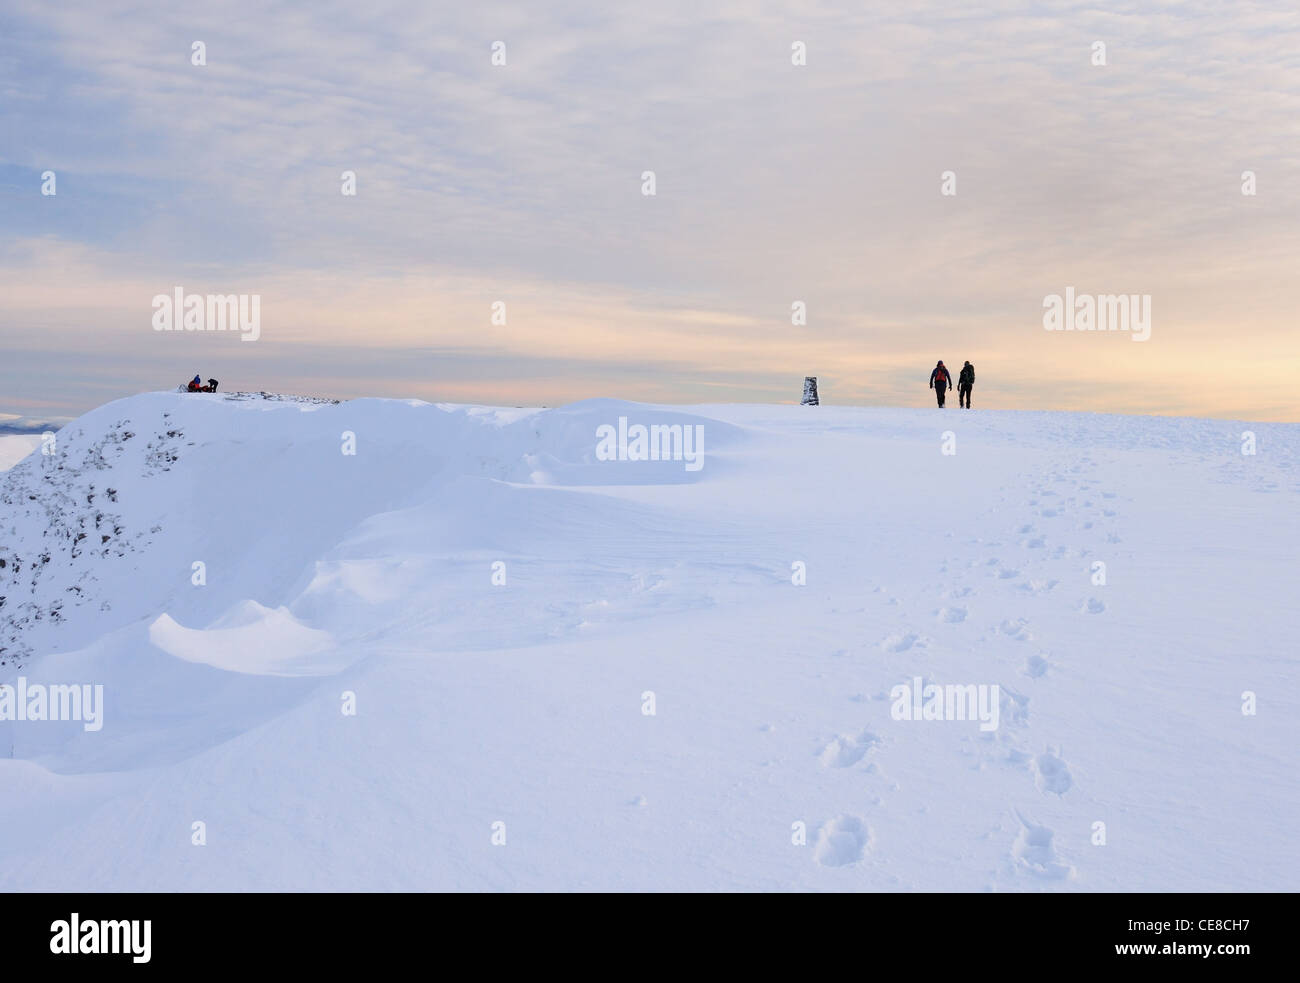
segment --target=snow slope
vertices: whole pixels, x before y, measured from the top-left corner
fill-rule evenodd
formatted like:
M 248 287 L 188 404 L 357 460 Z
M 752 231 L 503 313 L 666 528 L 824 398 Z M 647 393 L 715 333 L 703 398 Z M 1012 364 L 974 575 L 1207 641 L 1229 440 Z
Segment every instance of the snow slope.
M 660 407 L 598 399 L 552 410 L 512 410 L 371 399 L 337 403 L 154 392 L 107 404 L 63 428 L 55 456 L 33 455 L 0 477 L 0 682 L 102 684 L 104 722 L 0 721 L 0 890 L 665 890 L 1296 890 L 1300 862 L 1293 817 L 1298 814 L 1295 562 L 1300 554 L 1300 426 L 1075 414 L 767 406 Z M 999 686 L 997 729 L 969 720 L 895 720 L 891 689 L 921 676 L 925 683 Z M 597 460 L 597 429 L 635 423 L 703 427 L 704 463 Z M 1255 432 L 1258 453 L 1242 455 L 1242 431 Z M 1257 713 L 1242 714 L 1243 692 L 1256 694 Z

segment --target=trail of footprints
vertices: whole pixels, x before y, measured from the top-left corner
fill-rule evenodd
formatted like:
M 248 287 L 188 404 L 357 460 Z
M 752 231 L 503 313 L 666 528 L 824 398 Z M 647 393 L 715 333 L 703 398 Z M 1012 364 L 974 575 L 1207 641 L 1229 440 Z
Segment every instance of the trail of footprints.
M 1028 503 L 1048 529 L 1026 522 L 1016 528 L 1017 545 L 1052 561 L 1058 571 L 1077 564 L 1081 580 L 1086 574 L 1086 565 L 1079 563 L 1093 554 L 1090 548 L 1053 543 L 1054 526 L 1075 517 L 1079 531 L 1101 537 L 1107 546 L 1122 542 L 1117 532 L 1106 530 L 1107 520 L 1117 517 L 1116 492 L 1098 489 L 1099 482 L 1085 475 L 1095 462 L 1085 455 L 1049 483 L 1033 490 Z M 983 735 L 984 739 L 1008 746 L 1001 760 L 1026 772 L 1040 795 L 1063 797 L 1073 786 L 1072 774 L 1059 746 L 1048 746 L 1037 752 L 1024 748 L 1015 732 L 1028 726 L 1030 697 L 1001 684 L 999 731 Z M 1013 870 L 1044 880 L 1063 880 L 1075 877 L 1075 869 L 1056 851 L 1054 831 L 1015 811 L 1019 829 L 1009 848 L 1008 858 Z M 870 853 L 875 837 L 863 816 L 842 814 L 825 821 L 818 830 L 812 857 L 821 866 L 841 867 L 861 863 Z M 882 774 L 873 758 L 886 742 L 868 728 L 854 734 L 838 734 L 822 746 L 816 756 L 824 769 L 858 769 Z M 1024 574 L 1020 567 L 992 556 L 970 565 L 997 585 L 1003 583 L 1031 596 L 1048 594 L 1061 585 L 1061 579 Z M 968 601 L 978 593 L 967 584 L 946 591 L 942 605 L 931 612 L 939 626 L 965 626 L 973 614 Z M 906 630 L 888 635 L 877 644 L 882 653 L 897 654 L 924 649 L 932 640 L 918 631 Z M 1005 619 L 990 629 L 990 635 L 1018 642 L 1034 641 L 1027 617 Z M 1029 654 L 1019 670 L 1032 683 L 1050 679 L 1055 665 L 1046 654 Z M 1088 615 L 1102 615 L 1107 604 L 1095 595 L 1081 598 L 1077 610 Z M 1074 492 L 1063 495 L 1050 485 L 1072 482 Z M 854 702 L 864 702 L 863 694 L 854 694 Z M 875 699 L 886 700 L 888 694 L 880 693 Z M 981 544 L 999 549 L 1001 543 Z M 897 597 L 888 602 L 898 606 Z

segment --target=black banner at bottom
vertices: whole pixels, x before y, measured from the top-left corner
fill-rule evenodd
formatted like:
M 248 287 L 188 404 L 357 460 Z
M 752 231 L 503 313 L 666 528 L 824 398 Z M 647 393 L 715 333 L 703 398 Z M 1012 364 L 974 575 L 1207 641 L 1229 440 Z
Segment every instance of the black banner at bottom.
M 416 960 L 433 968 L 465 965 L 498 973 L 510 967 L 601 970 L 726 967 L 729 974 L 748 964 L 767 972 L 792 960 L 814 969 L 847 960 L 862 969 L 985 970 L 1010 965 L 1047 969 L 1103 967 L 1166 968 L 1178 974 L 1197 967 L 1228 973 L 1289 965 L 1291 942 L 1283 938 L 1294 896 L 1253 894 L 969 895 L 692 895 L 204 894 L 0 894 L 6 969 L 128 970 L 133 972 L 274 969 L 338 971 L 401 968 Z

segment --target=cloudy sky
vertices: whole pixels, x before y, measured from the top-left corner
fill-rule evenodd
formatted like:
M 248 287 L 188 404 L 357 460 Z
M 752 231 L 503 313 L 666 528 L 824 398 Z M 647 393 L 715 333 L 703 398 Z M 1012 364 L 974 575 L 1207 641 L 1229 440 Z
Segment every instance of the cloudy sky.
M 936 359 L 977 365 L 976 405 L 1300 421 L 1300 10 L 1293 1 L 1106 4 L 745 2 L 547 3 L 136 3 L 7 1 L 0 9 L 0 417 L 63 418 L 119 396 L 213 375 L 229 388 L 550 406 L 598 394 L 661 402 L 797 401 L 804 375 L 819 376 L 824 402 L 930 406 L 926 381 Z M 153 297 L 185 292 L 260 296 L 261 335 L 153 331 Z M 1064 291 L 1151 296 L 1151 334 L 1044 331 L 1044 298 Z M 356 196 L 341 194 L 343 171 L 356 172 Z M 791 324 L 793 303 L 806 304 L 807 324 Z M 956 195 L 941 194 L 943 172 L 955 174 Z M 57 194 L 42 194 L 44 172 L 55 172 Z M 1243 171 L 1255 172 L 1255 195 L 1243 194 Z M 644 171 L 654 171 L 656 194 L 643 195 Z M 194 42 L 203 42 L 207 64 L 192 64 Z

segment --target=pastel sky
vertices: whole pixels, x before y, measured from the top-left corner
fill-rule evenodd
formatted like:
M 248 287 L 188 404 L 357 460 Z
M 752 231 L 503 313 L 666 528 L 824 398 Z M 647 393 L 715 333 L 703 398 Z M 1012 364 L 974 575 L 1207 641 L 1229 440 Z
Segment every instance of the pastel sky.
M 235 389 L 534 405 L 605 396 L 673 403 L 798 401 L 804 375 L 818 375 L 824 402 L 928 407 L 927 377 L 936 360 L 977 365 L 976 406 L 1300 421 L 1300 9 L 1295 2 L 1061 3 L 584 2 L 150 3 L 7 0 L 0 10 L 0 418 L 67 418 L 120 395 L 171 387 L 197 373 Z M 261 338 L 152 330 L 153 296 L 186 292 L 260 295 Z M 1044 331 L 1043 299 L 1070 286 L 1080 293 L 1150 295 L 1152 336 Z M 341 194 L 342 171 L 357 173 L 357 195 Z M 791 324 L 793 302 L 807 304 L 807 325 Z M 42 195 L 43 172 L 55 171 L 57 195 Z M 956 195 L 941 195 L 942 172 L 955 173 Z M 206 45 L 206 65 L 191 64 L 193 41 Z M 642 172 L 655 172 L 656 195 L 642 194 Z M 505 42 L 506 65 L 491 64 L 494 41 Z M 1243 195 L 1243 171 L 1255 172 L 1256 195 Z M 792 65 L 793 43 L 806 44 L 806 65 Z M 506 324 L 490 322 L 495 301 L 506 304 Z

